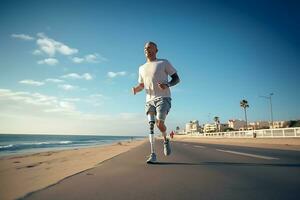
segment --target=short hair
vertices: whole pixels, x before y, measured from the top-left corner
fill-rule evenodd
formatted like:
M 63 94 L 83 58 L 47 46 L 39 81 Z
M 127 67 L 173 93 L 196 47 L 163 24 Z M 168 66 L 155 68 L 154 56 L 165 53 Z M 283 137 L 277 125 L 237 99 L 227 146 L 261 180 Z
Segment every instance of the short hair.
M 152 42 L 153 41 L 149 41 L 144 45 L 146 46 L 148 44 L 154 45 L 156 48 L 157 50 L 157 46 L 156 43 Z

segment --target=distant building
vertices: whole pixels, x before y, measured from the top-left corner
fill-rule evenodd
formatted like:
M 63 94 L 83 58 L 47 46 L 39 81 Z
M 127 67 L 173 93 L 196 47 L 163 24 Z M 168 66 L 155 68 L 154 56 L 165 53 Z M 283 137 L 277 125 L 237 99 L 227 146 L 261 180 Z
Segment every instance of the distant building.
M 245 127 L 246 126 L 246 122 L 243 120 L 231 119 L 233 120 L 228 120 L 228 127 L 233 129 L 236 130 L 240 130 L 240 129 Z
M 201 132 L 201 128 L 199 124 L 199 121 L 198 120 L 194 120 L 192 121 L 191 121 L 187 123 L 186 124 L 185 132 L 188 134 L 189 133 L 196 133 Z
M 256 121 L 258 122 L 253 122 L 249 123 L 249 127 L 252 127 L 254 131 L 255 130 L 262 129 L 266 129 L 270 128 L 270 126 L 269 122 L 265 121 Z
M 186 123 L 185 127 L 185 131 L 186 133 L 190 133 L 192 128 L 192 122 L 191 121 L 187 123 Z
M 227 124 L 219 124 L 220 127 L 219 128 L 220 132 L 224 132 L 225 130 L 229 128 L 229 125 Z
M 217 130 L 217 126 L 214 122 L 213 124 L 205 124 L 203 128 L 203 132 L 205 133 L 216 132 Z
M 253 126 L 248 125 L 247 129 L 244 127 L 242 127 L 238 130 L 241 131 L 250 130 L 254 130 Z
M 185 135 L 187 133 L 183 130 L 185 129 L 178 131 L 177 130 L 176 134 L 181 135 Z
M 289 123 L 286 121 L 274 121 L 273 123 L 273 127 L 272 126 L 272 125 L 269 126 L 273 128 L 282 128 L 288 127 Z
M 203 132 L 205 133 L 218 132 L 220 132 L 218 131 L 223 132 L 228 128 L 228 124 L 214 123 L 212 124 L 205 124 L 203 127 Z

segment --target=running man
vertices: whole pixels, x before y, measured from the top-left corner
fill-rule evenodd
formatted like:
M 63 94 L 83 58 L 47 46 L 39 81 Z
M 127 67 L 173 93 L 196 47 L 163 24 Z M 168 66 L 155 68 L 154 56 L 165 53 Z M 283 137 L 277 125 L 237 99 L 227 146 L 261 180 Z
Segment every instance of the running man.
M 149 121 L 150 127 L 150 132 L 149 137 L 151 149 L 151 153 L 146 163 L 156 163 L 156 156 L 154 146 L 154 134 L 153 130 L 155 122 L 157 123 L 157 127 L 161 132 L 163 136 L 164 140 L 164 153 L 167 157 L 171 152 L 170 142 L 167 138 L 165 122 L 167 114 L 170 110 L 171 106 L 171 96 L 170 87 L 176 85 L 180 80 L 176 70 L 170 63 L 167 59 L 157 59 L 156 55 L 158 51 L 157 45 L 153 42 L 147 42 L 144 47 L 144 51 L 146 59 L 146 63 L 139 67 L 139 71 L 138 86 L 131 88 L 134 95 L 139 92 L 145 89 L 146 95 L 146 102 L 145 111 Z M 171 81 L 168 82 L 168 76 L 171 76 Z

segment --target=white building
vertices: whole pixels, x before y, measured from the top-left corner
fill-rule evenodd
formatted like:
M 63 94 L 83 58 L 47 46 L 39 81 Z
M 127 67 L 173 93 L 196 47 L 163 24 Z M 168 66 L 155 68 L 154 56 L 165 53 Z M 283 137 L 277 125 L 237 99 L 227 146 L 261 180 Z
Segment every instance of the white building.
M 286 121 L 274 121 L 273 124 L 273 128 L 283 128 L 288 127 L 288 122 Z M 270 122 L 270 124 L 270 129 L 272 126 Z
M 216 132 L 217 130 L 217 126 L 214 122 L 213 124 L 205 124 L 203 128 L 203 132 L 205 133 Z
M 262 129 L 268 129 L 270 126 L 269 122 L 265 121 L 259 121 L 255 122 L 250 122 L 249 125 L 251 127 L 255 130 Z
M 222 132 L 226 130 L 228 128 L 228 124 L 224 124 L 218 123 L 220 124 L 214 123 L 212 124 L 205 124 L 203 130 L 204 133 L 218 132 L 218 131 Z
M 246 122 L 243 120 L 231 119 L 233 120 L 228 120 L 228 127 L 234 129 L 234 130 L 238 130 L 246 126 Z
M 186 124 L 185 132 L 188 134 L 189 133 L 195 133 L 200 132 L 201 128 L 199 124 L 199 121 L 198 120 L 194 120 L 192 121 L 191 121 L 187 123 Z

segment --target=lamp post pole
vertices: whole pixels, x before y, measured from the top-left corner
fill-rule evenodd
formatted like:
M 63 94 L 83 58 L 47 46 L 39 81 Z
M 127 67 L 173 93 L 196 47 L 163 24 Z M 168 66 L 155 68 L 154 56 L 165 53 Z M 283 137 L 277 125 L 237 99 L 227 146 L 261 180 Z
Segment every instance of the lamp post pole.
M 272 129 L 274 125 L 273 122 L 273 114 L 272 101 L 272 97 L 274 94 L 275 93 L 270 93 L 269 96 L 259 96 L 259 97 L 268 99 L 270 104 L 270 108 L 271 118 L 271 123 Z
M 272 95 L 275 95 L 272 93 L 271 92 L 269 96 L 270 102 L 270 106 L 271 116 L 272 130 L 274 128 L 273 119 L 273 115 L 272 102 Z

